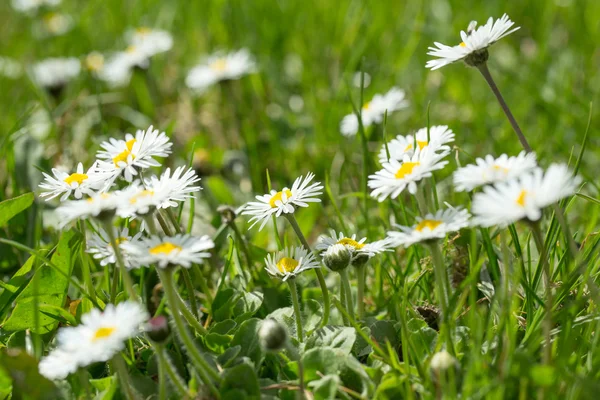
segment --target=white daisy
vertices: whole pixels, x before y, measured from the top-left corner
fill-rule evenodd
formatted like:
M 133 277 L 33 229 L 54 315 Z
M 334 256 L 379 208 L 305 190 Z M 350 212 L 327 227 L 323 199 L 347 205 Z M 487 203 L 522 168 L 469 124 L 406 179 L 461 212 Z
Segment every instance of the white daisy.
M 309 185 L 315 175 L 309 172 L 303 180 L 302 176 L 296 179 L 290 189 L 286 187 L 280 191 L 271 190 L 271 193 L 260 196 L 256 196 L 257 202 L 249 202 L 245 207 L 242 214 L 247 215 L 253 215 L 248 222 L 252 222 L 251 229 L 256 223 L 261 222 L 259 229 L 260 231 L 268 221 L 273 214 L 278 217 L 283 213 L 289 214 L 294 212 L 297 207 L 308 207 L 308 203 L 321 201 L 317 196 L 321 195 L 323 187 L 320 182 L 316 182 Z
M 105 62 L 105 57 L 101 52 L 93 51 L 86 55 L 83 64 L 86 69 L 91 72 L 96 76 L 103 70 Z
M 43 16 L 41 23 L 42 32 L 38 33 L 42 36 L 52 35 L 53 36 L 59 36 L 64 34 L 71 30 L 73 26 L 73 19 L 67 14 L 60 13 L 56 12 L 50 12 Z
M 419 129 L 414 135 L 398 135 L 387 144 L 387 150 L 385 145 L 382 146 L 379 155 L 379 160 L 381 164 L 388 161 L 388 157 L 387 152 L 389 150 L 389 158 L 401 161 L 405 154 L 413 154 L 415 145 L 422 150 L 426 147 L 431 147 L 433 152 L 447 152 L 451 150 L 447 144 L 454 141 L 455 133 L 445 125 L 439 126 L 431 126 L 429 129 L 429 141 L 428 138 L 428 131 L 427 127 Z
M 75 353 L 71 351 L 67 351 L 57 348 L 51 352 L 45 357 L 40 360 L 38 368 L 40 374 L 50 380 L 60 380 L 64 379 L 69 375 L 77 370 L 79 366 L 79 353 Z
M 514 179 L 491 186 L 484 187 L 483 191 L 474 195 L 472 205 L 472 210 L 476 224 L 486 227 L 497 225 L 503 227 L 525 218 L 532 221 L 538 221 L 542 214 L 542 209 L 574 193 L 582 180 L 578 177 L 574 177 L 565 164 L 553 164 L 544 172 L 541 168 L 537 168 Z
M 189 88 L 201 92 L 205 90 L 209 87 L 221 81 L 228 80 L 236 80 L 248 74 L 256 72 L 257 68 L 254 58 L 247 49 L 242 49 L 237 51 L 228 53 L 216 53 L 208 57 L 202 62 L 190 70 L 186 78 L 186 84 Z
M 322 235 L 319 239 L 316 249 L 321 251 L 324 255 L 330 247 L 337 245 L 343 245 L 350 251 L 351 257 L 351 262 L 360 256 L 364 255 L 370 258 L 377 254 L 387 250 L 388 243 L 386 239 L 372 242 L 370 243 L 366 243 L 366 237 L 365 237 L 357 241 L 356 234 L 348 237 L 341 232 L 338 233 L 332 229 L 329 235 Z
M 16 11 L 25 12 L 31 12 L 35 11 L 39 8 L 46 6 L 51 7 L 60 4 L 61 0 L 12 0 L 12 6 Z
M 366 103 L 362 106 L 361 113 L 362 123 L 365 128 L 373 124 L 382 122 L 387 110 L 388 115 L 395 111 L 408 107 L 409 103 L 405 98 L 405 91 L 399 88 L 394 87 L 385 94 L 378 94 L 373 97 L 371 101 Z M 359 123 L 357 115 L 353 113 L 345 116 L 340 123 L 340 131 L 345 136 L 355 136 L 359 128 Z
M 84 200 L 68 200 L 62 203 L 56 210 L 58 216 L 60 221 L 60 226 L 63 227 L 69 223 L 78 219 L 84 219 L 90 217 L 96 217 L 103 218 L 105 215 L 113 217 L 119 202 L 118 197 L 114 193 L 110 192 L 108 193 L 98 193 Z
M 98 166 L 98 171 L 109 172 L 113 174 L 113 181 L 124 172 L 125 179 L 129 182 L 133 181 L 133 176 L 138 174 L 137 169 L 143 169 L 162 165 L 153 157 L 167 157 L 170 153 L 172 144 L 166 134 L 157 130 L 150 126 L 146 131 L 138 130 L 135 136 L 127 134 L 124 140 L 119 140 L 112 138 L 107 141 L 102 143 L 101 146 L 104 150 L 99 151 L 97 155 L 99 159 Z
M 450 208 L 445 210 L 438 210 L 435 214 L 429 214 L 422 218 L 417 216 L 417 223 L 411 227 L 395 225 L 400 231 L 392 231 L 388 232 L 389 241 L 394 246 L 402 246 L 407 247 L 413 244 L 434 239 L 443 239 L 448 233 L 457 231 L 469 225 L 470 216 L 467 210 L 461 209 Z
M 510 180 L 532 170 L 537 167 L 536 154 L 532 152 L 528 153 L 524 151 L 517 156 L 508 157 L 505 153 L 496 159 L 489 155 L 484 158 L 476 158 L 476 164 L 471 164 L 461 168 L 454 172 L 453 177 L 456 191 L 471 191 L 480 186 Z
M 127 33 L 128 43 L 133 46 L 148 57 L 148 58 L 159 53 L 165 52 L 171 49 L 173 45 L 173 40 L 172 36 L 169 32 L 162 30 L 152 29 L 145 27 L 141 27 Z
M 40 362 L 40 373 L 49 375 L 54 379 L 62 379 L 78 367 L 84 367 L 93 363 L 107 361 L 124 348 L 125 341 L 138 335 L 149 316 L 145 309 L 138 302 L 126 301 L 115 306 L 110 304 L 102 311 L 94 309 L 81 317 L 81 324 L 74 327 L 61 328 L 57 335 L 58 347 Z M 49 370 L 52 366 L 57 366 L 61 361 L 67 361 L 67 365 L 62 367 L 61 373 Z M 49 357 L 50 361 L 44 361 Z
M 200 237 L 179 234 L 172 237 L 162 237 L 154 236 L 136 241 L 131 241 L 123 244 L 124 248 L 131 256 L 135 267 L 148 266 L 152 264 L 157 264 L 160 268 L 164 268 L 170 265 L 179 265 L 189 269 L 192 264 L 202 263 L 203 259 L 211 257 L 208 250 L 214 248 L 214 243 L 207 235 Z
M 100 228 L 99 227 L 98 232 L 93 232 L 87 241 L 86 252 L 92 254 L 95 259 L 99 260 L 101 266 L 105 266 L 109 264 L 116 264 L 116 256 L 108 235 L 104 229 Z M 130 241 L 137 241 L 142 236 L 141 232 L 136 234 L 133 238 L 129 235 L 129 228 L 124 228 L 118 232 L 116 240 L 124 260 L 125 266 L 129 268 L 132 267 L 132 261 L 123 245 Z
M 79 75 L 81 67 L 80 62 L 77 58 L 70 57 L 72 58 L 49 58 L 37 63 L 32 66 L 32 73 L 34 81 L 44 88 L 53 89 L 62 87 Z
M 129 46 L 127 50 L 114 53 L 108 57 L 106 61 L 103 61 L 101 69 L 96 72 L 98 78 L 106 82 L 113 87 L 119 87 L 127 85 L 130 81 L 134 67 L 144 68 L 148 68 L 149 62 L 147 54 L 135 46 Z
M 23 69 L 20 63 L 13 59 L 8 57 L 0 56 L 0 76 L 2 76 L 11 79 L 18 79 L 22 75 Z
M 96 171 L 96 164 L 92 165 L 85 173 L 83 168 L 83 164 L 79 163 L 75 172 L 70 174 L 57 168 L 52 169 L 53 176 L 43 172 L 45 180 L 38 186 L 46 191 L 40 194 L 40 198 L 46 198 L 46 202 L 62 194 L 60 201 L 66 201 L 72 193 L 76 199 L 80 199 L 85 194 L 90 196 L 105 185 L 105 181 L 110 176 Z
M 511 29 L 514 24 L 505 13 L 501 18 L 495 21 L 491 16 L 485 25 L 476 28 L 478 22 L 472 21 L 468 27 L 467 32 L 461 31 L 460 34 L 462 41 L 459 45 L 453 46 L 449 46 L 436 42 L 434 43 L 436 47 L 429 47 L 429 51 L 427 54 L 438 58 L 427 62 L 425 67 L 434 70 L 463 59 L 470 65 L 475 65 L 487 61 L 487 48 L 502 38 L 519 29 L 519 27 Z
M 272 276 L 286 281 L 287 279 L 294 278 L 299 274 L 309 269 L 320 268 L 320 265 L 313 254 L 308 252 L 304 247 L 290 247 L 273 254 L 269 254 L 265 260 L 267 272 Z
M 431 177 L 433 171 L 441 169 L 449 162 L 441 160 L 448 153 L 435 153 L 431 147 L 426 147 L 422 150 L 416 151 L 412 156 L 408 154 L 404 155 L 402 161 L 391 159 L 382 165 L 383 169 L 369 176 L 368 186 L 372 189 L 371 196 L 382 202 L 388 197 L 395 198 L 407 187 L 411 194 L 415 194 L 417 189 L 416 183 L 424 178 Z

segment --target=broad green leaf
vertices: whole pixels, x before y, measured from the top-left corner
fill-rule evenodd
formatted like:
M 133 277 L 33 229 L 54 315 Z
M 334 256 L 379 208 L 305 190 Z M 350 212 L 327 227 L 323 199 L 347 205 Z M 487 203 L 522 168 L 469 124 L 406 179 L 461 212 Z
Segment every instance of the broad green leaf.
M 304 307 L 302 311 L 304 322 L 304 331 L 308 334 L 314 330 L 320 325 L 322 318 L 323 311 L 320 302 L 312 299 L 306 299 L 304 302 Z
M 250 293 L 243 293 L 236 303 L 233 309 L 233 314 L 236 323 L 240 323 L 252 317 L 258 310 L 261 306 L 263 301 L 263 293 L 259 292 L 252 292 Z
M 233 339 L 230 344 L 232 347 L 237 345 L 241 346 L 240 356 L 245 356 L 251 359 L 256 367 L 258 368 L 260 365 L 264 356 L 258 337 L 258 332 L 262 323 L 261 320 L 253 318 L 242 323 L 236 332 Z
M 392 400 L 400 398 L 404 398 L 405 388 L 405 384 L 406 378 L 402 377 L 396 372 L 392 371 L 385 375 L 382 380 L 379 384 L 375 393 L 375 399 L 388 400 Z
M 6 223 L 16 215 L 25 210 L 31 206 L 34 200 L 34 194 L 30 192 L 11 199 L 6 200 L 0 203 L 0 227 L 6 226 Z
M 257 375 L 253 368 L 248 363 L 242 363 L 230 368 L 226 369 L 223 374 L 223 380 L 220 389 L 223 398 L 238 399 L 240 394 L 245 395 L 249 398 L 260 398 L 260 388 Z
M 221 367 L 225 368 L 232 364 L 235 359 L 237 358 L 241 351 L 241 346 L 237 345 L 238 346 L 233 346 L 228 348 L 225 352 L 217 357 L 217 360 Z
M 4 313 L 5 309 L 11 305 L 13 301 L 23 288 L 28 280 L 28 275 L 34 267 L 35 256 L 31 256 L 4 286 L 4 290 L 0 296 L 0 316 Z
M 321 379 L 310 382 L 309 386 L 312 390 L 313 395 L 315 400 L 323 400 L 334 399 L 336 398 L 336 394 L 341 383 L 340 378 L 336 375 L 324 375 Z
M 38 313 L 38 326 L 36 326 L 34 311 L 35 311 L 34 302 L 38 301 L 38 305 L 45 304 L 58 307 L 63 307 L 69 282 L 67 278 L 46 264 L 38 269 L 33 278 L 22 292 L 17 296 L 15 308 L 3 328 L 9 331 L 15 331 L 29 329 L 33 332 L 42 334 L 52 331 L 58 323 L 55 319 L 41 312 Z M 67 276 L 71 275 L 73 265 L 81 240 L 81 236 L 73 231 L 68 231 L 63 234 L 53 255 L 51 261 L 55 266 L 63 271 Z M 37 279 L 37 285 L 35 285 L 34 279 Z
M 41 375 L 38 370 L 38 362 L 24 351 L 15 349 L 0 353 L 0 366 L 4 371 L 4 373 L 11 377 L 13 386 L 13 398 L 46 399 L 55 399 L 60 398 L 58 390 L 52 382 Z
M 238 295 L 234 289 L 230 288 L 224 288 L 219 291 L 212 304 L 211 308 L 213 313 L 213 317 L 215 321 L 219 322 L 230 318 L 232 314 L 233 308 L 238 298 Z
M 328 325 L 313 332 L 306 342 L 305 349 L 307 350 L 318 347 L 326 346 L 343 350 L 346 354 L 350 354 L 356 340 L 356 332 L 354 328 L 350 327 L 341 327 Z

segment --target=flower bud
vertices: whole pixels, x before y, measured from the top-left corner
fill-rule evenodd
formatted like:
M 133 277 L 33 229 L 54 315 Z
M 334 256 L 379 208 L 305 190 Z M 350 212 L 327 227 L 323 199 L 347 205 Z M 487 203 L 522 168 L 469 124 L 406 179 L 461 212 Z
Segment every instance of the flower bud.
M 323 257 L 323 261 L 326 267 L 333 271 L 339 271 L 343 270 L 348 267 L 351 262 L 352 258 L 352 254 L 350 250 L 344 245 L 340 244 L 336 244 L 329 247 L 325 253 Z
M 286 329 L 279 323 L 275 320 L 270 318 L 263 321 L 262 325 L 259 331 L 259 339 L 261 346 L 264 350 L 269 351 L 276 352 L 282 349 L 286 345 L 288 335 Z
M 148 335 L 151 340 L 160 343 L 165 342 L 169 336 L 170 330 L 167 318 L 163 315 L 159 315 L 150 319 L 147 324 L 146 329 Z

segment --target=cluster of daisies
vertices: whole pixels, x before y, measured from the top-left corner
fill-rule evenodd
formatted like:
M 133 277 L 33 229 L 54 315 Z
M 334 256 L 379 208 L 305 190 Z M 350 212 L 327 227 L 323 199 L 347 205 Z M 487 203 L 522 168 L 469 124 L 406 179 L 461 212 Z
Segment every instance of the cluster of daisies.
M 32 31 L 35 36 L 41 38 L 53 36 L 59 36 L 68 32 L 73 28 L 74 24 L 73 20 L 70 15 L 55 10 L 56 7 L 60 5 L 61 0 L 12 0 L 12 5 L 14 10 L 32 17 L 33 18 Z

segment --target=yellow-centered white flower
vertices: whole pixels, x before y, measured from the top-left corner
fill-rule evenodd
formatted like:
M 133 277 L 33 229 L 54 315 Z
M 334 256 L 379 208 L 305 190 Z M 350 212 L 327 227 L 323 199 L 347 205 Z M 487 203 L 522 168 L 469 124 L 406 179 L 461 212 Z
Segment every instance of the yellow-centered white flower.
M 426 147 L 422 150 L 417 150 L 413 155 L 405 154 L 401 161 L 392 159 L 382 164 L 382 169 L 374 174 L 369 176 L 368 187 L 372 189 L 371 196 L 378 199 L 381 202 L 389 197 L 393 199 L 397 197 L 407 188 L 411 194 L 415 194 L 417 189 L 417 182 L 425 178 L 432 176 L 432 172 L 443 168 L 449 162 L 441 160 L 449 153 L 435 153 L 431 147 Z
M 130 254 L 132 261 L 132 266 L 137 268 L 154 264 L 161 268 L 165 268 L 169 265 L 179 265 L 186 268 L 190 268 L 192 264 L 199 264 L 205 259 L 210 257 L 210 252 L 208 251 L 214 247 L 214 242 L 207 235 L 200 237 L 179 234 L 172 237 L 163 237 L 153 236 L 136 241 L 129 241 L 123 245 L 124 249 Z
M 317 196 L 321 195 L 323 187 L 320 182 L 310 183 L 314 179 L 314 174 L 308 173 L 305 178 L 301 176 L 295 180 L 291 188 L 286 187 L 280 191 L 273 190 L 268 194 L 260 196 L 256 196 L 257 202 L 248 202 L 241 214 L 253 216 L 248 221 L 252 223 L 251 228 L 257 223 L 261 222 L 259 229 L 260 231 L 268 221 L 273 214 L 278 217 L 285 213 L 286 214 L 294 213 L 297 207 L 308 207 L 308 203 L 321 201 Z
M 109 86 L 114 87 L 119 87 L 127 85 L 131 78 L 134 68 L 137 67 L 144 69 L 149 67 L 149 59 L 147 54 L 135 46 L 130 46 L 124 51 L 122 51 L 111 54 L 107 59 L 103 61 L 101 68 L 95 71 L 95 75 L 100 79 L 108 83 Z
M 426 63 L 426 67 L 434 70 L 455 62 L 461 60 L 465 59 L 469 56 L 486 50 L 490 46 L 502 38 L 516 31 L 520 27 L 512 28 L 515 22 L 512 22 L 506 13 L 500 18 L 495 21 L 491 16 L 486 24 L 477 28 L 477 21 L 472 21 L 468 27 L 467 32 L 461 30 L 460 34 L 462 41 L 457 45 L 451 47 L 435 41 L 435 47 L 428 47 L 429 51 L 427 54 L 438 58 L 430 60 Z
M 254 58 L 246 48 L 228 53 L 223 53 L 219 52 L 209 56 L 199 64 L 191 69 L 188 74 L 185 81 L 186 85 L 191 89 L 200 92 L 204 91 L 211 86 L 221 81 L 230 80 L 236 80 L 248 74 L 256 72 L 257 68 Z
M 149 58 L 157 54 L 168 51 L 173 47 L 173 36 L 168 32 L 163 30 L 153 29 L 146 27 L 140 27 L 127 33 L 128 42 L 130 46 L 134 46 L 138 51 L 144 54 Z
M 392 246 L 402 246 L 407 247 L 419 242 L 445 238 L 448 233 L 457 231 L 469 225 L 470 216 L 467 210 L 461 209 L 450 208 L 443 210 L 439 210 L 434 214 L 428 214 L 424 217 L 417 217 L 415 225 L 409 227 L 398 225 L 394 226 L 400 231 L 389 231 L 388 234 L 389 241 Z
M 105 266 L 109 264 L 116 264 L 116 256 L 108 235 L 104 229 L 98 227 L 98 232 L 93 232 L 87 241 L 86 252 L 92 254 L 93 258 L 99 260 L 101 266 Z M 129 235 L 129 231 L 127 227 L 117 232 L 116 237 L 117 245 L 118 243 L 126 267 L 130 268 L 132 265 L 131 258 L 123 245 L 131 240 L 135 241 L 139 240 L 141 236 L 141 232 L 137 233 L 133 238 Z
M 331 228 L 329 235 L 321 235 L 317 244 L 316 249 L 321 251 L 323 255 L 331 246 L 343 244 L 350 252 L 352 256 L 352 259 L 360 255 L 365 255 L 370 258 L 377 254 L 387 250 L 388 243 L 387 239 L 380 240 L 368 243 L 366 241 L 366 236 L 359 240 L 357 240 L 356 234 L 348 236 L 341 232 L 337 232 Z
M 32 72 L 33 80 L 39 84 L 42 87 L 50 89 L 56 89 L 64 86 L 79 75 L 81 68 L 80 61 L 76 58 L 70 57 L 72 58 L 48 58 L 33 65 Z
M 17 61 L 13 59 L 8 57 L 0 56 L 0 76 L 11 79 L 17 79 L 21 76 L 23 72 L 23 68 L 21 64 Z
M 524 151 L 518 155 L 509 157 L 505 154 L 495 159 L 492 155 L 488 155 L 484 158 L 477 158 L 475 164 L 471 164 L 461 168 L 454 172 L 453 177 L 456 191 L 471 191 L 480 186 L 501 182 L 513 179 L 536 168 L 537 167 L 536 154 L 532 152 L 528 153 Z
M 61 0 L 12 0 L 11 4 L 13 8 L 17 11 L 22 12 L 33 12 L 40 8 L 45 6 L 48 7 L 52 7 L 57 5 L 61 3 Z
M 397 87 L 393 87 L 386 94 L 377 94 L 368 102 L 362 105 L 361 112 L 362 123 L 365 128 L 373 124 L 382 123 L 384 116 L 387 110 L 388 115 L 395 111 L 402 109 L 407 108 L 409 104 L 405 97 L 405 91 Z M 355 136 L 359 129 L 359 121 L 356 113 L 352 113 L 345 116 L 340 123 L 340 132 L 345 136 Z
M 534 221 L 541 219 L 543 209 L 561 199 L 574 194 L 581 181 L 580 177 L 575 177 L 565 164 L 553 164 L 544 172 L 541 168 L 537 168 L 514 179 L 483 188 L 482 192 L 474 194 L 472 208 L 475 224 L 486 227 L 497 225 L 503 227 L 523 219 Z
M 452 130 L 445 125 L 431 126 L 428 131 L 427 127 L 419 129 L 414 135 L 398 135 L 387 144 L 387 149 L 385 143 L 382 147 L 379 154 L 379 160 L 382 165 L 390 159 L 394 159 L 399 161 L 403 160 L 404 154 L 412 155 L 416 148 L 422 150 L 426 147 L 430 147 L 433 152 L 443 152 L 447 153 L 451 150 L 447 144 L 454 141 L 455 135 Z
M 63 202 L 56 210 L 59 220 L 59 226 L 63 227 L 71 222 L 80 219 L 84 219 L 92 217 L 102 218 L 107 215 L 112 217 L 116 211 L 119 203 L 118 197 L 112 192 L 104 192 L 102 193 L 97 193 L 86 199 L 78 200 L 68 200 Z
M 87 171 L 84 171 L 82 163 L 79 163 L 75 172 L 70 174 L 57 168 L 52 169 L 53 176 L 43 172 L 44 181 L 38 186 L 45 190 L 40 196 L 48 201 L 61 195 L 60 201 L 66 201 L 72 193 L 76 199 L 81 199 L 84 194 L 91 196 L 98 190 L 105 186 L 106 179 L 111 178 L 109 174 L 98 172 L 96 164 L 92 165 Z
M 295 278 L 299 274 L 307 270 L 321 267 L 315 256 L 303 247 L 290 247 L 276 253 L 267 255 L 265 259 L 266 269 L 271 276 L 285 281 L 291 278 Z

